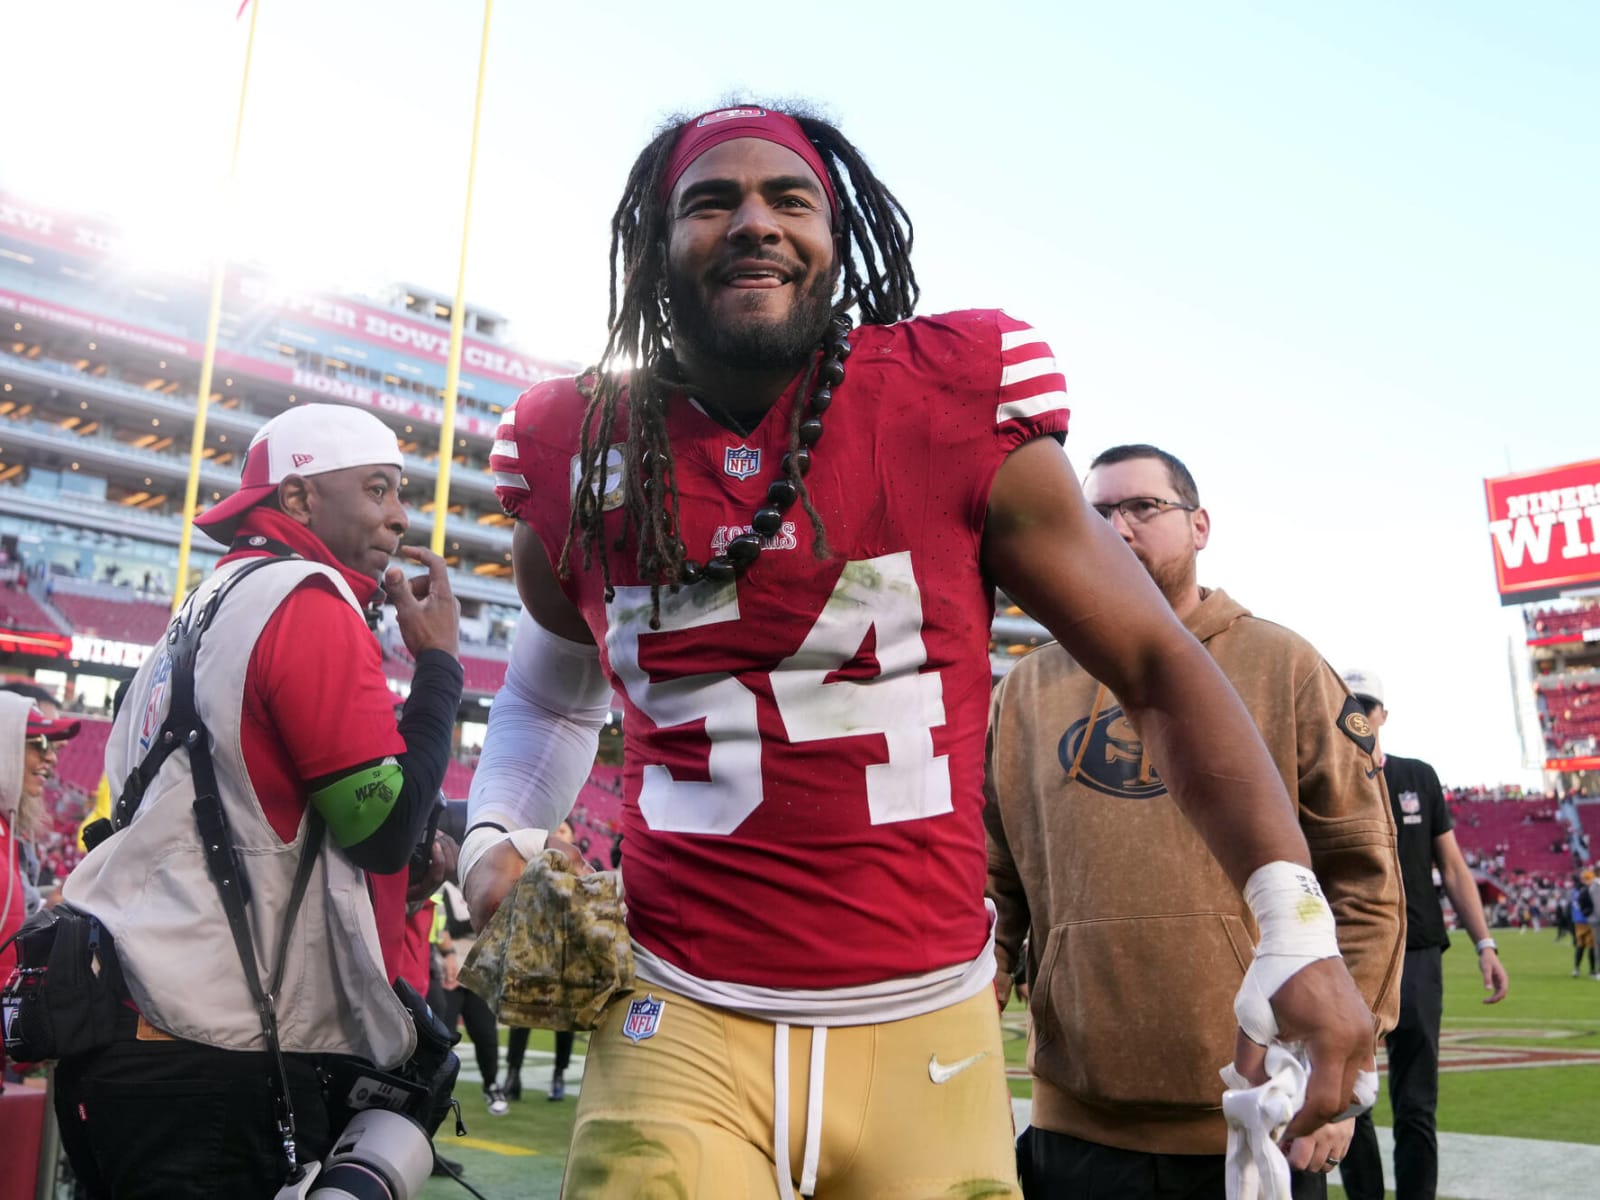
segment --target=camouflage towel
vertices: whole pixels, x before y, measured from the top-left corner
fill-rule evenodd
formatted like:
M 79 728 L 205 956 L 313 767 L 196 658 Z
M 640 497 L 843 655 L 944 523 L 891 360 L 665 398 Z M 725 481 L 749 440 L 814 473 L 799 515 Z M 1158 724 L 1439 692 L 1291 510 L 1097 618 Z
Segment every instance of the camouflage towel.
M 607 1004 L 633 990 L 634 967 L 631 943 L 625 927 L 620 875 L 611 871 L 576 876 L 566 855 L 553 849 L 531 859 L 521 877 L 479 936 L 458 975 L 463 985 L 485 999 L 501 1021 L 509 1025 L 565 1030 L 593 1030 Z

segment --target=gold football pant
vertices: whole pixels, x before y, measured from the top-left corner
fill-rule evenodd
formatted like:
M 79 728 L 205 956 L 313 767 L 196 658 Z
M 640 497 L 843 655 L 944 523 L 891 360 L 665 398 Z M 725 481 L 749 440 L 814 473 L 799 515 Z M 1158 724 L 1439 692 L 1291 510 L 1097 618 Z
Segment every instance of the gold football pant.
M 654 1033 L 634 1041 L 625 1034 L 630 1006 L 626 1000 L 612 1005 L 591 1038 L 563 1191 L 567 1200 L 781 1200 L 810 1193 L 818 1200 L 981 1200 L 1018 1198 L 1011 1112 L 994 996 L 989 988 L 962 1003 L 919 1017 L 873 1025 L 813 1029 L 753 1019 L 654 987 L 645 990 L 662 1005 Z M 786 1179 L 780 1179 L 772 1147 L 781 1141 Z

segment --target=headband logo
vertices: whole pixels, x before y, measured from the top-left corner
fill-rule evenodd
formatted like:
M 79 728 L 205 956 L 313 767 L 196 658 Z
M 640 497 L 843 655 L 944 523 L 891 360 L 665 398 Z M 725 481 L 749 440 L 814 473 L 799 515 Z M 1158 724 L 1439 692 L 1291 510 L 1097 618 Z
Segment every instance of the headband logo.
M 767 111 L 759 108 L 735 108 L 710 113 L 700 118 L 696 123 L 696 127 L 704 127 L 729 120 L 749 118 L 760 118 L 767 115 Z

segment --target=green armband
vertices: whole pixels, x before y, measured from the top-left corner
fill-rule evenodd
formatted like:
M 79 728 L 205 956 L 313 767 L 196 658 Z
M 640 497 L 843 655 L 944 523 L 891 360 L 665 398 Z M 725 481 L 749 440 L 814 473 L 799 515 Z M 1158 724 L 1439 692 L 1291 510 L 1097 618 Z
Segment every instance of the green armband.
M 365 840 L 375 832 L 388 817 L 398 799 L 403 782 L 403 769 L 392 756 L 377 764 L 353 771 L 311 793 L 310 798 L 323 817 L 336 843 L 342 848 L 348 848 Z

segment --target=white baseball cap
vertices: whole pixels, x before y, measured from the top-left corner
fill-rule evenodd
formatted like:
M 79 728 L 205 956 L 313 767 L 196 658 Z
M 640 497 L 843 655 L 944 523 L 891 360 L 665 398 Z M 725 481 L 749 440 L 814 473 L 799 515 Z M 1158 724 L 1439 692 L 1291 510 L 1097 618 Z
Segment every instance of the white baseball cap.
M 1342 673 L 1342 678 L 1351 693 L 1356 696 L 1370 698 L 1386 706 L 1382 681 L 1375 672 L 1360 668 L 1349 668 Z
M 383 465 L 404 466 L 396 434 L 371 413 L 351 406 L 335 404 L 308 404 L 293 407 L 268 421 L 256 432 L 248 447 L 238 491 L 195 517 L 195 525 L 221 544 L 230 544 L 244 513 L 271 495 L 290 474 L 307 477 L 353 467 Z

